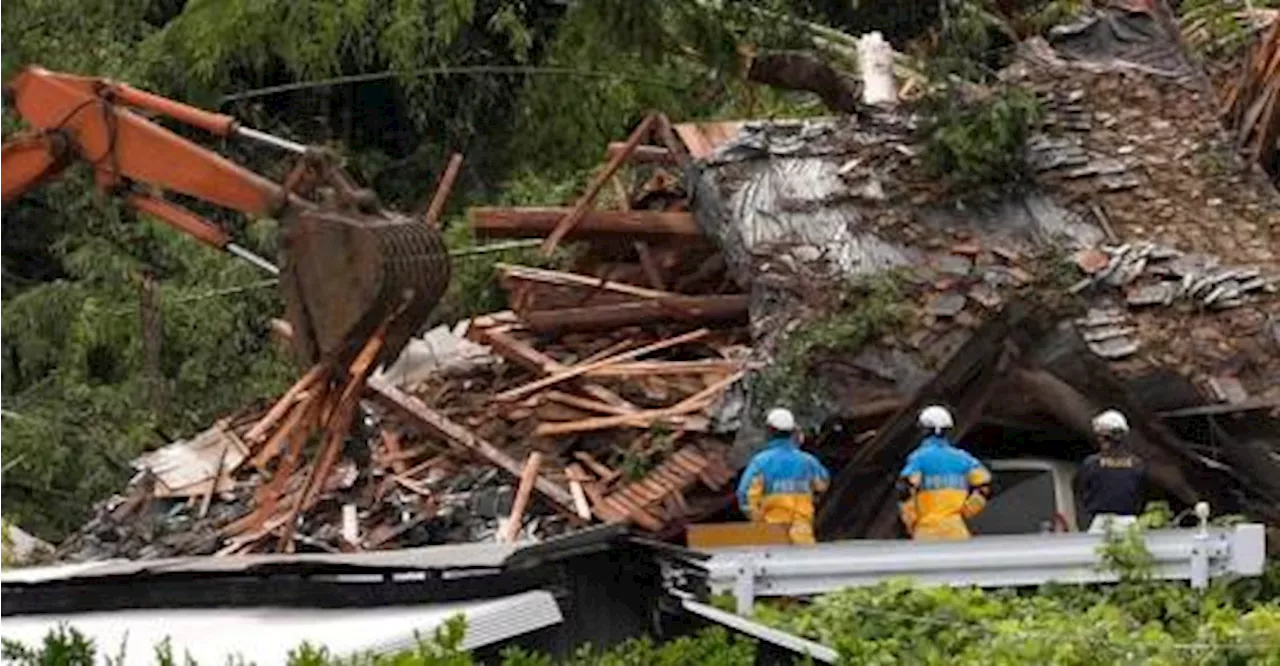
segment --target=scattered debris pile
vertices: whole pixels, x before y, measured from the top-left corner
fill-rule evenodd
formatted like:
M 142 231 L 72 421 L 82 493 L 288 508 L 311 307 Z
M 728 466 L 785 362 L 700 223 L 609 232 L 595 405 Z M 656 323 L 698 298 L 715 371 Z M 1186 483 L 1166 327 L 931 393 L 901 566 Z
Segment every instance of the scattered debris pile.
M 725 263 L 701 234 L 673 171 L 684 153 L 663 116 L 646 119 L 626 143 L 609 146 L 607 163 L 574 208 L 489 208 L 470 211 L 477 233 L 492 237 L 545 237 L 548 252 L 562 240 L 584 242 L 580 267 L 594 274 L 506 264 L 497 266 L 512 309 L 436 329 L 410 344 L 395 365 L 373 376 L 359 358 L 344 374 L 317 366 L 267 409 L 230 417 L 190 441 L 175 442 L 134 462 L 140 473 L 126 493 L 101 505 L 94 519 L 59 550 L 66 560 L 304 550 L 339 551 L 394 548 L 437 543 L 542 538 L 597 521 L 633 524 L 652 533 L 671 534 L 690 520 L 722 511 L 731 498 L 728 441 L 712 424 L 706 412 L 748 369 L 744 330 L 748 301 L 725 275 Z M 606 184 L 611 185 L 614 209 L 596 210 L 593 203 Z M 334 411 L 360 403 L 362 416 L 339 422 Z M 642 145 L 654 134 L 667 145 Z M 341 377 L 341 390 L 330 389 L 330 377 Z

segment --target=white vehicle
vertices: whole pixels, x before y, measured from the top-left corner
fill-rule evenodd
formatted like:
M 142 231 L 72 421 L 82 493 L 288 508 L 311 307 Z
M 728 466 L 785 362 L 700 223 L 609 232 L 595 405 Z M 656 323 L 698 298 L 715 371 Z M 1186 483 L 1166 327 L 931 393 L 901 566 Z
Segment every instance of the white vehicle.
M 1080 513 L 1073 489 L 1073 483 L 1077 467 L 1074 463 L 1040 458 L 996 459 L 983 462 L 993 474 L 992 495 L 984 511 L 967 523 L 974 535 L 1000 535 L 1051 532 L 1074 532 L 1079 530 L 1078 517 Z

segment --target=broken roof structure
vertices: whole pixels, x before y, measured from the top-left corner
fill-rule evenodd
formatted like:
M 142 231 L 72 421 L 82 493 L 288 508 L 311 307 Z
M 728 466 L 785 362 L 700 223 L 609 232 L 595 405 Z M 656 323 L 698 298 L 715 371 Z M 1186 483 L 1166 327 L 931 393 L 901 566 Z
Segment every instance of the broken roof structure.
M 857 417 L 861 406 L 885 404 L 902 409 L 859 446 L 845 433 L 843 467 L 819 517 L 827 536 L 888 536 L 895 529 L 890 491 L 893 475 L 915 443 L 914 414 L 931 400 L 957 405 L 961 437 L 984 420 L 1014 418 L 1034 428 L 1087 432 L 1087 416 L 1103 407 L 1120 407 L 1138 421 L 1137 448 L 1152 460 L 1159 486 L 1176 499 L 1212 498 L 1220 510 L 1253 510 L 1275 522 L 1280 501 L 1275 483 L 1279 442 L 1258 425 L 1280 406 L 1280 258 L 1274 236 L 1280 224 L 1280 202 L 1273 188 L 1234 158 L 1212 94 L 1179 48 L 1176 34 L 1148 2 L 1100 11 L 1022 45 L 1001 78 L 1033 89 L 1048 113 L 1027 148 L 1034 184 L 996 200 L 959 206 L 920 175 L 914 118 L 905 112 L 879 111 L 857 117 L 799 121 L 686 124 L 676 128 L 698 162 L 691 184 L 699 222 L 723 250 L 732 275 L 749 291 L 755 360 L 768 362 L 795 328 L 811 322 L 826 293 L 852 280 L 893 270 L 904 277 L 914 305 L 906 331 L 876 340 L 853 356 L 814 363 L 817 401 L 790 406 L 814 427 L 833 417 Z M 1205 403 L 1231 403 L 1216 410 L 1241 414 L 1214 432 L 1240 427 L 1249 443 L 1205 448 L 1188 423 L 1162 421 L 1155 412 L 1199 407 Z M 751 382 L 742 383 L 726 419 L 742 418 L 735 448 L 740 461 L 763 438 L 752 425 Z M 1079 266 L 1078 278 L 1063 283 L 1059 247 Z M 1181 377 L 1182 394 L 1157 396 L 1170 375 Z

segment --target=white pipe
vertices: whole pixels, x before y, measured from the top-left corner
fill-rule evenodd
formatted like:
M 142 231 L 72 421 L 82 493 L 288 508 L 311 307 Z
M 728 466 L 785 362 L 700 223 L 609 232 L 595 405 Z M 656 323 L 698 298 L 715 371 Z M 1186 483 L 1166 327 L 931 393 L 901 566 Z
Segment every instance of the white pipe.
M 245 260 L 266 271 L 274 275 L 279 275 L 280 271 L 278 267 L 266 259 L 241 246 L 234 243 L 228 243 L 225 248 L 227 252 L 233 255 Z
M 235 128 L 234 133 L 238 136 L 257 141 L 292 152 L 300 154 L 305 154 L 308 150 L 306 146 L 271 134 L 243 126 Z

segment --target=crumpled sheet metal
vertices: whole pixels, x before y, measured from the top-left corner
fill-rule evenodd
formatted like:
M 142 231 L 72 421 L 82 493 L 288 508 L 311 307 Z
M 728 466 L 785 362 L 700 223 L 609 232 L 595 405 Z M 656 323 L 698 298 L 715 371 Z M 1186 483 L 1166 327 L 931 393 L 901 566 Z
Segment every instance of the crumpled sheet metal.
M 826 159 L 771 159 L 763 169 L 730 197 L 729 208 L 735 224 L 729 233 L 736 234 L 749 253 L 805 263 L 820 262 L 833 268 L 835 273 L 850 277 L 871 274 L 909 263 L 907 252 L 869 232 L 860 230 L 863 220 L 857 205 L 840 200 L 847 195 L 848 189 L 837 173 L 840 164 Z

